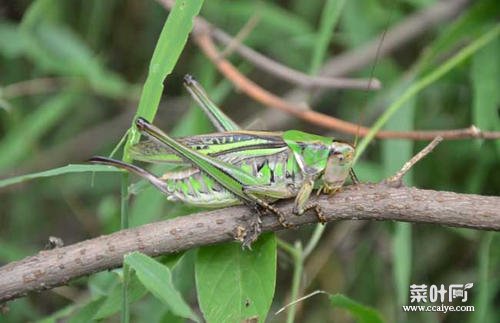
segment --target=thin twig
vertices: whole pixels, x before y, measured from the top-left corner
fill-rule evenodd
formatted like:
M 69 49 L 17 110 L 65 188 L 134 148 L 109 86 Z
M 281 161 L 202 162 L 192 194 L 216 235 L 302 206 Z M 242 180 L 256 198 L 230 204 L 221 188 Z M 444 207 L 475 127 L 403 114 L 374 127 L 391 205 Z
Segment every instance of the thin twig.
M 61 87 L 66 86 L 70 82 L 74 82 L 77 78 L 61 77 L 43 77 L 45 78 L 40 78 L 22 81 L 4 86 L 1 92 L 3 97 L 7 99 L 11 99 L 22 96 L 29 96 L 41 94 L 45 94 L 50 92 L 54 92 L 61 89 Z
M 281 308 L 277 311 L 276 310 L 275 315 L 277 315 L 284 311 L 287 308 L 299 302 L 301 302 L 318 294 L 325 294 L 329 295 L 330 294 L 325 291 L 319 290 L 315 290 L 317 291 L 312 292 L 309 294 L 299 298 L 289 303 Z
M 365 127 L 320 113 L 314 111 L 301 105 L 288 102 L 261 87 L 241 73 L 228 61 L 221 57 L 211 37 L 211 33 L 224 33 L 221 31 L 214 32 L 214 27 L 200 17 L 195 18 L 195 24 L 193 32 L 195 41 L 206 55 L 225 77 L 229 79 L 236 87 L 240 89 L 250 97 L 266 106 L 280 110 L 301 119 L 322 127 L 335 130 L 353 135 L 366 136 L 370 129 Z M 448 130 L 404 131 L 389 131 L 381 130 L 376 134 L 376 138 L 391 139 L 431 140 L 438 136 L 450 140 L 470 138 L 495 139 L 500 139 L 500 132 L 494 132 L 482 131 L 473 125 L 468 128 Z M 168 10 L 173 4 L 173 0 L 157 0 Z M 386 37 L 390 37 L 390 31 L 388 31 Z
M 402 177 L 419 161 L 431 152 L 443 139 L 440 135 L 434 139 L 430 143 L 408 161 L 403 166 L 396 174 L 388 178 L 385 183 L 393 187 L 400 187 L 402 184 Z
M 312 76 L 284 65 L 261 54 L 240 42 L 235 43 L 233 37 L 214 26 L 198 15 L 195 19 L 194 33 L 203 32 L 208 32 L 219 42 L 226 46 L 230 44 L 234 44 L 234 50 L 244 58 L 262 70 L 284 80 L 305 88 L 346 88 L 366 90 L 375 90 L 381 87 L 380 81 L 376 79 L 372 80 L 348 78 L 336 77 Z M 174 1 L 170 0 L 156 0 L 168 10 L 172 8 Z
M 308 75 L 280 63 L 242 44 L 238 44 L 235 49 L 241 56 L 259 68 L 273 75 L 291 83 L 298 85 L 304 88 L 327 88 L 349 89 L 372 90 L 376 90 L 381 88 L 381 82 L 377 79 L 359 79 L 338 77 L 316 76 Z M 232 37 L 220 29 L 215 29 L 210 32 L 214 39 L 222 44 L 226 45 L 231 43 Z
M 382 35 L 375 38 L 364 45 L 345 52 L 332 58 L 326 62 L 321 70 L 320 75 L 327 76 L 340 76 L 348 74 L 370 65 L 377 56 L 384 57 L 415 39 L 424 34 L 444 21 L 450 20 L 457 16 L 471 1 L 467 0 L 449 0 L 447 1 L 439 1 L 435 4 L 423 10 L 411 15 L 401 22 L 387 31 L 385 35 L 383 43 L 380 47 Z
M 243 42 L 249 35 L 257 25 L 260 20 L 260 15 L 252 15 L 251 17 L 240 30 L 233 39 L 231 39 L 229 43 L 227 43 L 225 48 L 220 53 L 221 57 L 226 57 L 233 53 L 238 46 L 240 46 Z
M 228 61 L 220 57 L 219 53 L 210 37 L 207 33 L 200 32 L 195 35 L 195 41 L 207 56 L 223 75 L 227 78 L 239 89 L 255 100 L 266 106 L 280 110 L 296 117 L 314 124 L 323 127 L 354 135 L 366 136 L 370 129 L 365 127 L 314 111 L 310 109 L 305 109 L 304 106 L 288 102 L 261 87 L 254 82 L 250 80 Z M 468 128 L 448 130 L 404 131 L 390 131 L 382 130 L 377 133 L 376 137 L 384 139 L 395 138 L 417 140 L 431 140 L 438 136 L 448 139 L 480 138 L 487 139 L 500 139 L 500 132 L 484 132 L 474 126 Z

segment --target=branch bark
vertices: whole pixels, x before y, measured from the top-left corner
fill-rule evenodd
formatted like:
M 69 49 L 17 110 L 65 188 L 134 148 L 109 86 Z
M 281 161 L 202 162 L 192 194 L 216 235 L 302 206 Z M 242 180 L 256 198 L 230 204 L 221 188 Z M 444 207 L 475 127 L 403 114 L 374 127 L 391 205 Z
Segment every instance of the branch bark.
M 234 240 L 235 236 L 251 217 L 253 210 L 242 206 L 210 211 L 145 225 L 140 227 L 124 230 L 64 247 L 41 251 L 36 255 L 0 267 L 0 303 L 26 295 L 28 292 L 46 290 L 65 284 L 75 278 L 121 266 L 124 254 L 137 250 L 151 256 L 178 252 L 200 246 Z M 320 196 L 317 201 L 323 209 L 328 221 L 345 220 L 386 220 L 433 224 L 489 230 L 500 230 L 500 197 L 484 196 L 401 187 L 394 188 L 384 184 L 361 184 L 345 187 L 343 191 L 331 196 Z M 290 216 L 288 222 L 297 226 L 318 222 L 316 215 L 309 213 L 300 217 Z M 275 218 L 270 216 L 263 219 L 263 232 L 283 230 Z M 275 204 L 287 214 L 291 214 L 294 201 L 286 201 Z

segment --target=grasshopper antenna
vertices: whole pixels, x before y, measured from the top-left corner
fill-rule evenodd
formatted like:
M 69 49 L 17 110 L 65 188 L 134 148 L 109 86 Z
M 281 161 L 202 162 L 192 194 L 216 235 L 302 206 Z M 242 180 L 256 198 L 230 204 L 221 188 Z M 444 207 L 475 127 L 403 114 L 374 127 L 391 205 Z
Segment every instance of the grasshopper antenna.
M 393 15 L 395 7 L 396 2 L 394 2 L 389 14 L 386 25 L 381 36 L 381 39 L 378 45 L 376 52 L 375 59 L 370 71 L 369 79 L 366 90 L 370 90 L 374 79 L 373 79 L 375 72 L 376 66 L 379 60 L 380 60 L 380 56 L 382 45 L 384 41 L 391 21 L 392 21 Z M 355 139 L 354 144 L 355 152 L 358 143 L 360 130 L 362 122 L 362 110 L 358 121 Z M 355 173 L 353 168 L 351 167 L 349 174 L 353 183 L 358 185 L 359 180 Z
M 159 189 L 162 193 L 168 194 L 167 184 L 163 181 L 153 174 L 137 166 L 117 160 L 109 158 L 98 156 L 94 156 L 87 161 L 93 164 L 97 164 L 113 166 L 117 168 L 123 169 L 137 175 L 146 180 Z

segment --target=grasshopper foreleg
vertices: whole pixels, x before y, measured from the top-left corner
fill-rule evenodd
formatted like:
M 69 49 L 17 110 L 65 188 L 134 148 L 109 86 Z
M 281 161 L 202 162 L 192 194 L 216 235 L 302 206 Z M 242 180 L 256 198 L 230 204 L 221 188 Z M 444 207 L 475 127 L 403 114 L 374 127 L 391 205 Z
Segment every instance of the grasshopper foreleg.
M 306 204 L 312 192 L 314 185 L 314 181 L 311 179 L 304 181 L 304 182 L 296 198 L 293 213 L 300 216 L 304 213 L 309 210 L 314 209 L 319 222 L 323 224 L 326 223 L 326 219 L 319 204 L 315 203 Z

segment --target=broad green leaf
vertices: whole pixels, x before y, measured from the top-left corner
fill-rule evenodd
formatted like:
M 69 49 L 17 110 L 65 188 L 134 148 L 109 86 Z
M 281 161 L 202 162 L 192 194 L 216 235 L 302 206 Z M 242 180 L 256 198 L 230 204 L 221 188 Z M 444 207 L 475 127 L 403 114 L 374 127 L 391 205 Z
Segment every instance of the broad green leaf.
M 99 308 L 104 302 L 105 301 L 104 297 L 99 297 L 99 298 L 88 303 L 77 311 L 76 314 L 72 315 L 71 316 L 67 321 L 69 323 L 83 323 L 92 322 L 93 317 L 96 312 Z
M 36 321 L 38 323 L 58 323 L 62 321 L 72 313 L 74 312 L 77 306 L 76 304 L 67 305 L 67 306 L 41 319 Z
M 64 92 L 48 100 L 35 111 L 28 116 L 14 129 L 8 132 L 0 143 L 0 170 L 4 170 L 13 166 L 28 154 L 33 144 L 62 118 L 64 114 L 68 113 L 73 106 L 77 95 L 71 92 Z
M 214 246 L 204 247 L 199 250 L 195 268 L 198 297 L 201 309 L 207 322 L 239 322 L 258 315 L 259 322 L 264 322 L 273 299 L 276 277 L 276 240 L 274 234 L 264 234 L 252 246 L 252 250 L 242 250 L 241 245 L 233 242 Z
M 163 83 L 165 79 L 172 71 L 187 41 L 187 37 L 193 27 L 193 20 L 200 10 L 204 0 L 178 0 L 175 4 L 166 21 L 159 38 L 150 63 L 148 75 L 144 84 L 138 108 L 136 113 L 136 117 L 142 117 L 150 121 L 152 121 L 156 113 L 161 96 L 163 92 Z M 128 150 L 130 146 L 137 142 L 140 136 L 136 128 L 132 127 L 124 150 L 125 160 L 129 161 Z
M 141 283 L 156 297 L 168 306 L 175 315 L 190 319 L 199 323 L 199 319 L 182 297 L 180 293 L 176 290 L 173 284 L 170 269 L 150 257 L 138 252 L 134 252 L 126 256 L 124 262 L 130 266 L 135 272 Z
M 122 284 L 116 284 L 113 289 L 108 292 L 103 303 L 102 303 L 93 317 L 94 320 L 104 319 L 120 311 L 122 304 Z M 134 302 L 142 298 L 147 292 L 145 288 L 137 278 L 136 275 L 132 275 L 129 279 L 128 286 L 128 299 L 130 303 Z
M 347 310 L 361 323 L 380 323 L 384 322 L 379 312 L 372 308 L 361 304 L 341 294 L 335 294 L 330 297 L 331 304 L 335 307 L 342 308 Z
M 15 177 L 0 180 L 0 188 L 6 186 L 15 184 L 34 179 L 40 178 L 57 176 L 65 174 L 73 173 L 90 172 L 123 172 L 123 171 L 113 167 L 102 165 L 90 165 L 70 164 L 70 165 L 35 173 L 27 174 Z

